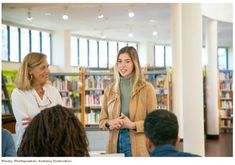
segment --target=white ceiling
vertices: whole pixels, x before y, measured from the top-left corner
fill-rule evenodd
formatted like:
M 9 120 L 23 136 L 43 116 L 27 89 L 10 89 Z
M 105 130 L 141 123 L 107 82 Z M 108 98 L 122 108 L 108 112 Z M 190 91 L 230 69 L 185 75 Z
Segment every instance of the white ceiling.
M 113 40 L 142 42 L 149 41 L 161 44 L 170 44 L 170 26 L 171 20 L 170 4 L 164 3 L 98 3 L 57 3 L 2 3 L 2 17 L 3 21 L 8 21 L 17 24 L 51 30 L 68 30 L 75 34 L 82 36 L 97 38 L 101 38 L 101 32 L 105 33 L 107 39 Z M 232 24 L 220 22 L 218 24 L 218 45 L 223 46 L 232 46 Z M 67 13 L 69 16 L 69 20 L 63 20 L 62 17 L 65 8 L 67 8 Z M 30 8 L 33 19 L 32 21 L 26 20 L 27 14 L 29 8 Z M 97 18 L 99 7 L 104 14 L 104 18 L 100 20 Z M 128 18 L 128 10 L 133 9 L 136 15 L 132 18 Z M 131 38 L 127 37 L 129 32 L 131 32 L 135 35 Z M 153 36 L 152 33 L 154 30 L 158 32 L 158 36 Z M 52 15 L 46 15 L 46 13 L 50 13 Z

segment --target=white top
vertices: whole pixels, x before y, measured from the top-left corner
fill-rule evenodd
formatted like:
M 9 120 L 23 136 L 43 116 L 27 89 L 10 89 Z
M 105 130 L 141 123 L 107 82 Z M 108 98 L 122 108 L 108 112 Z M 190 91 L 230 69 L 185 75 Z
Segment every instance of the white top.
M 16 148 L 18 148 L 21 142 L 25 129 L 28 125 L 22 125 L 22 119 L 26 117 L 28 117 L 32 118 L 38 114 L 42 110 L 46 108 L 54 106 L 58 104 L 63 105 L 63 103 L 60 95 L 58 90 L 54 87 L 48 84 L 43 87 L 44 91 L 43 99 L 40 98 L 40 97 L 34 89 L 26 91 L 23 91 L 17 88 L 14 89 L 11 96 L 12 100 L 12 106 L 14 115 L 16 119 L 16 135 L 17 137 Z

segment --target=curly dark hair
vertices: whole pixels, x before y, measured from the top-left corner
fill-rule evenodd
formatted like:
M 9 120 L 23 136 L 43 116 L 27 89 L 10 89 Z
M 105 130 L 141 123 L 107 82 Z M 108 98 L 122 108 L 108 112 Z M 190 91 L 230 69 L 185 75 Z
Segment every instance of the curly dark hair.
M 84 127 L 78 119 L 74 114 L 72 110 L 67 108 L 60 105 L 54 106 L 41 111 L 38 115 L 35 116 L 25 131 L 19 148 L 17 152 L 18 156 L 27 156 L 50 157 L 77 156 L 81 157 L 85 156 L 89 156 L 88 147 L 88 141 L 86 133 Z

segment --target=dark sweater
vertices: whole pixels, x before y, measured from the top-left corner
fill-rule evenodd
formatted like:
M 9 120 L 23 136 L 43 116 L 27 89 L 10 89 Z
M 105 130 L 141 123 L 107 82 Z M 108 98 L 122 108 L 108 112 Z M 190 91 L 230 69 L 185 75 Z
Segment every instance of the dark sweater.
M 175 147 L 171 145 L 160 145 L 156 147 L 155 150 L 150 153 L 150 156 L 153 157 L 199 157 L 199 155 L 192 154 L 190 153 L 177 151 Z

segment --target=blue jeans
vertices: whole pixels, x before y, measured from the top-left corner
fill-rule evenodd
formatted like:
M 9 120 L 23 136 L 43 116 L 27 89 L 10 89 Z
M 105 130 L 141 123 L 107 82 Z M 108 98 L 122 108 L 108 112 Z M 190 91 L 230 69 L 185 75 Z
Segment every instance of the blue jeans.
M 125 157 L 130 157 L 132 156 L 131 145 L 130 141 L 129 130 L 127 129 L 120 129 L 119 134 L 117 148 L 117 153 L 124 153 L 125 155 Z

